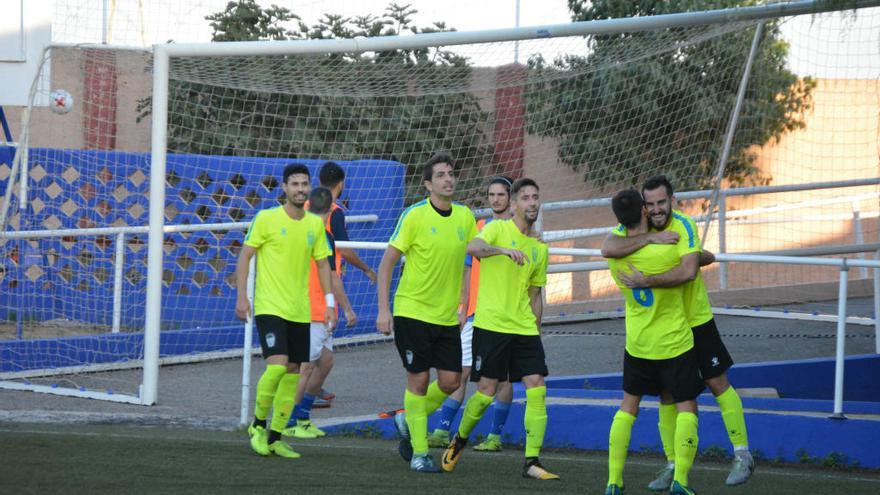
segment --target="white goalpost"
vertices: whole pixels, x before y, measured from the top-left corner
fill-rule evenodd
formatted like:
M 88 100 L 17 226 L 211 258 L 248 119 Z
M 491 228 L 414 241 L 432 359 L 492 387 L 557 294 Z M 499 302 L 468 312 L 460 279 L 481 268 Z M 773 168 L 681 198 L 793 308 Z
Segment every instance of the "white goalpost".
M 48 56 L 54 74 L 82 74 L 67 85 L 78 103 L 69 115 L 34 114 L 30 122 L 51 132 L 32 134 L 21 159 L 5 161 L 0 148 L 0 184 L 6 179 L 8 226 L 0 235 L 0 246 L 9 261 L 2 272 L 0 331 L 0 387 L 147 405 L 160 403 L 159 368 L 164 364 L 243 356 L 242 419 L 248 416 L 251 356 L 256 349 L 253 328 L 234 320 L 234 265 L 248 222 L 258 210 L 279 204 L 279 171 L 291 161 L 306 164 L 314 176 L 325 161 L 338 161 L 348 173 L 342 197 L 352 241 L 337 242 L 375 267 L 400 211 L 423 194 L 417 168 L 435 151 L 448 151 L 457 161 L 459 199 L 480 213 L 487 179 L 500 174 L 535 177 L 542 189 L 541 227 L 553 257 L 546 297 L 548 319 L 615 311 L 620 298 L 598 255 L 603 236 L 613 224 L 608 198 L 616 191 L 664 172 L 678 185 L 679 208 L 701 221 L 700 240 L 724 262 L 704 271 L 710 289 L 723 293 L 780 286 L 797 288 L 764 301 L 779 306 L 815 298 L 804 287 L 832 286 L 845 325 L 847 297 L 876 291 L 878 262 L 869 259 L 878 231 L 880 183 L 876 176 L 876 116 L 852 102 L 870 93 L 872 80 L 793 73 L 779 32 L 797 17 L 840 10 L 834 3 L 804 1 L 719 10 L 494 30 L 342 39 L 160 44 L 149 52 L 87 46 L 54 46 L 65 58 Z M 342 277 L 360 317 L 357 327 L 343 327 L 338 336 L 354 341 L 374 339 L 375 291 L 366 276 L 348 263 Z M 880 25 L 879 0 L 864 0 L 844 7 L 858 9 Z M 848 156 L 833 156 L 845 145 L 828 142 L 832 133 L 846 136 Z M 827 40 L 817 33 L 805 32 L 820 55 Z M 82 136 L 64 142 L 74 125 Z M 829 68 L 855 61 L 825 60 Z M 523 63 L 505 63 L 513 51 Z M 778 257 L 752 256 L 770 250 Z M 809 253 L 833 258 L 805 259 Z

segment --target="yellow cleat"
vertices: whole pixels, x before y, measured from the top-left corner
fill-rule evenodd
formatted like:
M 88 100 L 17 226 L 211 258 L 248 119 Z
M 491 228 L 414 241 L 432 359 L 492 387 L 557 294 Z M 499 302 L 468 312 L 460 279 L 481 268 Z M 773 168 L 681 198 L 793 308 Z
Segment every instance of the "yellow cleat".
M 560 476 L 557 475 L 546 470 L 539 462 L 536 457 L 535 459 L 526 462 L 523 468 L 522 477 L 539 480 L 560 480 Z
M 278 440 L 267 446 L 269 450 L 273 454 L 280 457 L 293 459 L 301 457 L 301 455 L 293 450 L 288 444 L 280 440 Z
M 251 425 L 248 428 L 248 434 L 250 438 L 250 445 L 253 451 L 259 455 L 264 456 L 268 456 L 270 452 L 267 441 L 268 441 L 268 434 L 264 427 Z
M 441 457 L 441 469 L 445 472 L 452 472 L 456 466 L 467 443 L 467 438 L 461 438 L 458 433 L 456 433 Z

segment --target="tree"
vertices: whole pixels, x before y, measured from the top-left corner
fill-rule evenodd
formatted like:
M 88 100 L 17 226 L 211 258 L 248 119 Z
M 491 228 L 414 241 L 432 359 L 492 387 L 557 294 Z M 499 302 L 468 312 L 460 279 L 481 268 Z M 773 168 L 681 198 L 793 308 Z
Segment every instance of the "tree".
M 480 108 L 478 99 L 466 91 L 471 74 L 466 58 L 438 48 L 368 53 L 349 53 L 303 56 L 206 59 L 175 64 L 170 83 L 168 149 L 183 153 L 337 159 L 373 158 L 395 160 L 408 166 L 407 203 L 424 195 L 418 168 L 436 151 L 454 151 L 467 188 L 473 187 L 489 174 L 492 145 L 484 130 L 489 116 Z M 416 10 L 391 3 L 383 15 L 352 18 L 328 14 L 309 27 L 287 9 L 275 6 L 263 10 L 254 0 L 230 1 L 225 10 L 206 17 L 214 30 L 213 41 L 352 38 L 447 31 L 444 22 L 421 28 L 412 25 L 411 17 Z M 146 100 L 141 106 L 148 111 Z
M 735 101 L 737 89 L 755 30 L 742 29 L 697 43 L 673 43 L 687 39 L 686 28 L 589 37 L 589 55 L 564 57 L 548 62 L 539 57 L 531 60 L 532 82 L 526 93 L 529 132 L 558 139 L 561 161 L 582 172 L 585 180 L 598 187 L 640 182 L 645 176 L 663 172 L 675 179 L 680 189 L 711 186 L 729 116 Z M 811 92 L 816 82 L 809 78 L 800 79 L 784 67 L 789 46 L 781 39 L 777 22 L 766 23 L 724 178 L 734 185 L 764 183 L 770 179 L 758 173 L 750 148 L 779 138 L 783 133 L 804 127 L 803 115 L 812 105 Z M 568 0 L 575 21 L 651 15 L 729 7 L 754 3 L 749 0 L 594 0 L 590 1 Z M 578 77 L 564 77 L 568 73 L 578 73 Z

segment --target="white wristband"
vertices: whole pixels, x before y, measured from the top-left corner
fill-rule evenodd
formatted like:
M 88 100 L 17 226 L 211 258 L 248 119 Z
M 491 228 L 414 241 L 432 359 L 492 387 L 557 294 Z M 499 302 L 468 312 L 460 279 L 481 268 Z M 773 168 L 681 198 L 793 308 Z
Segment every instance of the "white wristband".
M 335 298 L 333 294 L 329 294 L 325 294 L 325 302 L 327 307 L 330 308 L 335 308 Z

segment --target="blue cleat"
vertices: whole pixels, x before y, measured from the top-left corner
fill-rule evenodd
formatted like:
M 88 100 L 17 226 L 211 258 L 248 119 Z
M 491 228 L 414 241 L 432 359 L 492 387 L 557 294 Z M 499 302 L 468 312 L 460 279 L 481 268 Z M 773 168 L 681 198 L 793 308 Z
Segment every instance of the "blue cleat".
M 673 481 L 669 494 L 674 495 L 696 495 L 696 492 L 692 489 L 684 485 L 682 485 L 677 481 Z
M 413 451 L 408 426 L 405 420 L 405 413 L 397 413 L 393 418 L 399 440 L 398 451 L 403 460 L 410 462 L 413 460 Z M 431 465 L 433 466 L 433 461 L 431 461 Z
M 411 458 L 410 465 L 411 470 L 417 472 L 421 473 L 434 474 L 441 473 L 441 470 L 435 464 L 430 454 L 423 454 L 412 456 L 412 452 L 410 451 Z
M 623 488 L 615 484 L 611 484 L 607 486 L 605 491 L 605 495 L 621 495 L 625 492 L 623 492 Z

